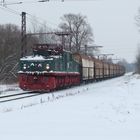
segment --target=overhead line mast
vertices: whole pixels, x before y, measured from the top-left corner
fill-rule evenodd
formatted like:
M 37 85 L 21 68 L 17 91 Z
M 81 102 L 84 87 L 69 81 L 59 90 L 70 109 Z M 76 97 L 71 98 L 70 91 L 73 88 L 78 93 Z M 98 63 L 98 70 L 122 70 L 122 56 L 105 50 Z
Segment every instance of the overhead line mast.
M 23 11 L 21 17 L 22 15 L 22 19 L 21 23 L 22 21 L 21 30 L 21 57 L 25 56 L 23 55 L 26 54 L 26 49 L 27 41 L 26 28 L 26 13 L 24 12 Z

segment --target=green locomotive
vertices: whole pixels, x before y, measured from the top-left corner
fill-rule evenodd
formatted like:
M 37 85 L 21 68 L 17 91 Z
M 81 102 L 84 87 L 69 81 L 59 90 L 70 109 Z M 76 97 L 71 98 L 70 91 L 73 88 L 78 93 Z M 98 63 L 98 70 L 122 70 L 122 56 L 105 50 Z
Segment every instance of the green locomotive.
M 33 56 L 28 56 L 20 59 L 20 64 L 19 79 L 20 87 L 25 90 L 48 90 L 48 91 L 68 86 L 80 84 L 80 75 L 79 71 L 80 67 L 78 63 L 75 61 L 73 56 L 71 52 L 65 51 L 62 48 L 62 46 L 55 44 L 37 44 L 33 49 Z

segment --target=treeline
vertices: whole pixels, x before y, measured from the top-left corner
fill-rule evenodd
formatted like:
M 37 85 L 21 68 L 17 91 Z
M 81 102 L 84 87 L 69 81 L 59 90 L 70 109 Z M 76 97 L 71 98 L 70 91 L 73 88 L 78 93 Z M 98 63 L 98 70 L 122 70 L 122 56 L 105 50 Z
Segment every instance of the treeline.
M 138 49 L 136 57 L 136 72 L 140 74 L 140 47 L 138 47 Z
M 4 25 L 0 25 L 0 84 L 6 83 L 10 83 L 17 82 L 18 78 L 17 80 L 18 74 L 17 76 L 18 67 L 18 63 L 20 58 L 21 44 L 21 32 L 18 26 L 11 24 L 6 24 Z M 28 41 L 28 46 L 33 46 L 32 45 L 33 43 L 33 39 L 30 39 L 29 43 Z M 27 47 L 29 48 L 31 47 Z
M 5 24 L 7 25 L 0 25 L 0 82 L 3 83 L 11 82 L 15 82 L 17 78 L 17 71 L 18 63 L 20 48 L 20 39 L 21 41 L 20 35 L 20 31 L 18 27 L 18 26 L 10 24 Z
M 140 75 L 140 45 L 139 43 L 136 57 L 136 73 L 139 73 Z M 135 18 L 137 27 L 138 27 L 138 31 L 140 32 L 140 7 L 138 10 L 138 13 Z

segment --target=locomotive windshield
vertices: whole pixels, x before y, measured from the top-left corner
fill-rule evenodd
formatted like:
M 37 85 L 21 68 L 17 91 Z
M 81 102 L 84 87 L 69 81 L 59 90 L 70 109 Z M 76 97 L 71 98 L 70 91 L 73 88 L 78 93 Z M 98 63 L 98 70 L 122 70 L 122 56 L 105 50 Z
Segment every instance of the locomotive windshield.
M 33 54 L 35 55 L 39 55 L 47 57 L 50 56 L 57 56 L 62 55 L 63 50 L 62 52 L 62 46 L 57 44 L 39 44 L 35 45 L 35 47 L 33 49 Z

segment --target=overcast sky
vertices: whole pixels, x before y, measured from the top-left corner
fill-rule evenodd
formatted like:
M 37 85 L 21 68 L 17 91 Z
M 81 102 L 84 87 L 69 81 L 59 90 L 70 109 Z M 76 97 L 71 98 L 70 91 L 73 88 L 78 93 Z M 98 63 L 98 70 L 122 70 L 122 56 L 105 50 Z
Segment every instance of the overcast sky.
M 87 16 L 89 24 L 90 24 L 93 29 L 93 31 L 95 39 L 95 44 L 104 46 L 102 50 L 101 49 L 102 53 L 111 53 L 116 54 L 112 57 L 115 58 L 125 58 L 128 62 L 132 62 L 135 61 L 135 57 L 137 50 L 137 44 L 140 43 L 140 33 L 138 33 L 138 28 L 136 27 L 134 18 L 138 12 L 138 8 L 140 7 L 140 0 L 75 0 L 77 1 L 71 0 L 65 0 L 65 2 L 60 2 L 60 0 L 55 0 L 55 1 L 43 3 L 26 3 L 19 5 L 11 5 L 7 6 L 7 7 L 19 12 L 20 14 L 23 10 L 24 11 L 30 14 L 41 18 L 39 22 L 43 22 L 44 19 L 48 25 L 52 27 L 56 27 L 60 21 L 60 18 L 63 14 L 68 13 L 76 13 L 74 14 L 80 13 L 83 15 Z M 21 22 L 21 17 L 18 15 L 8 12 L 5 8 L 5 10 L 0 9 L 0 24 L 7 23 L 12 23 L 16 24 L 20 26 Z M 25 2 L 34 1 L 32 0 L 22 0 Z M 13 1 L 11 0 L 6 0 L 7 3 Z M 16 2 L 21 0 L 12 0 Z

